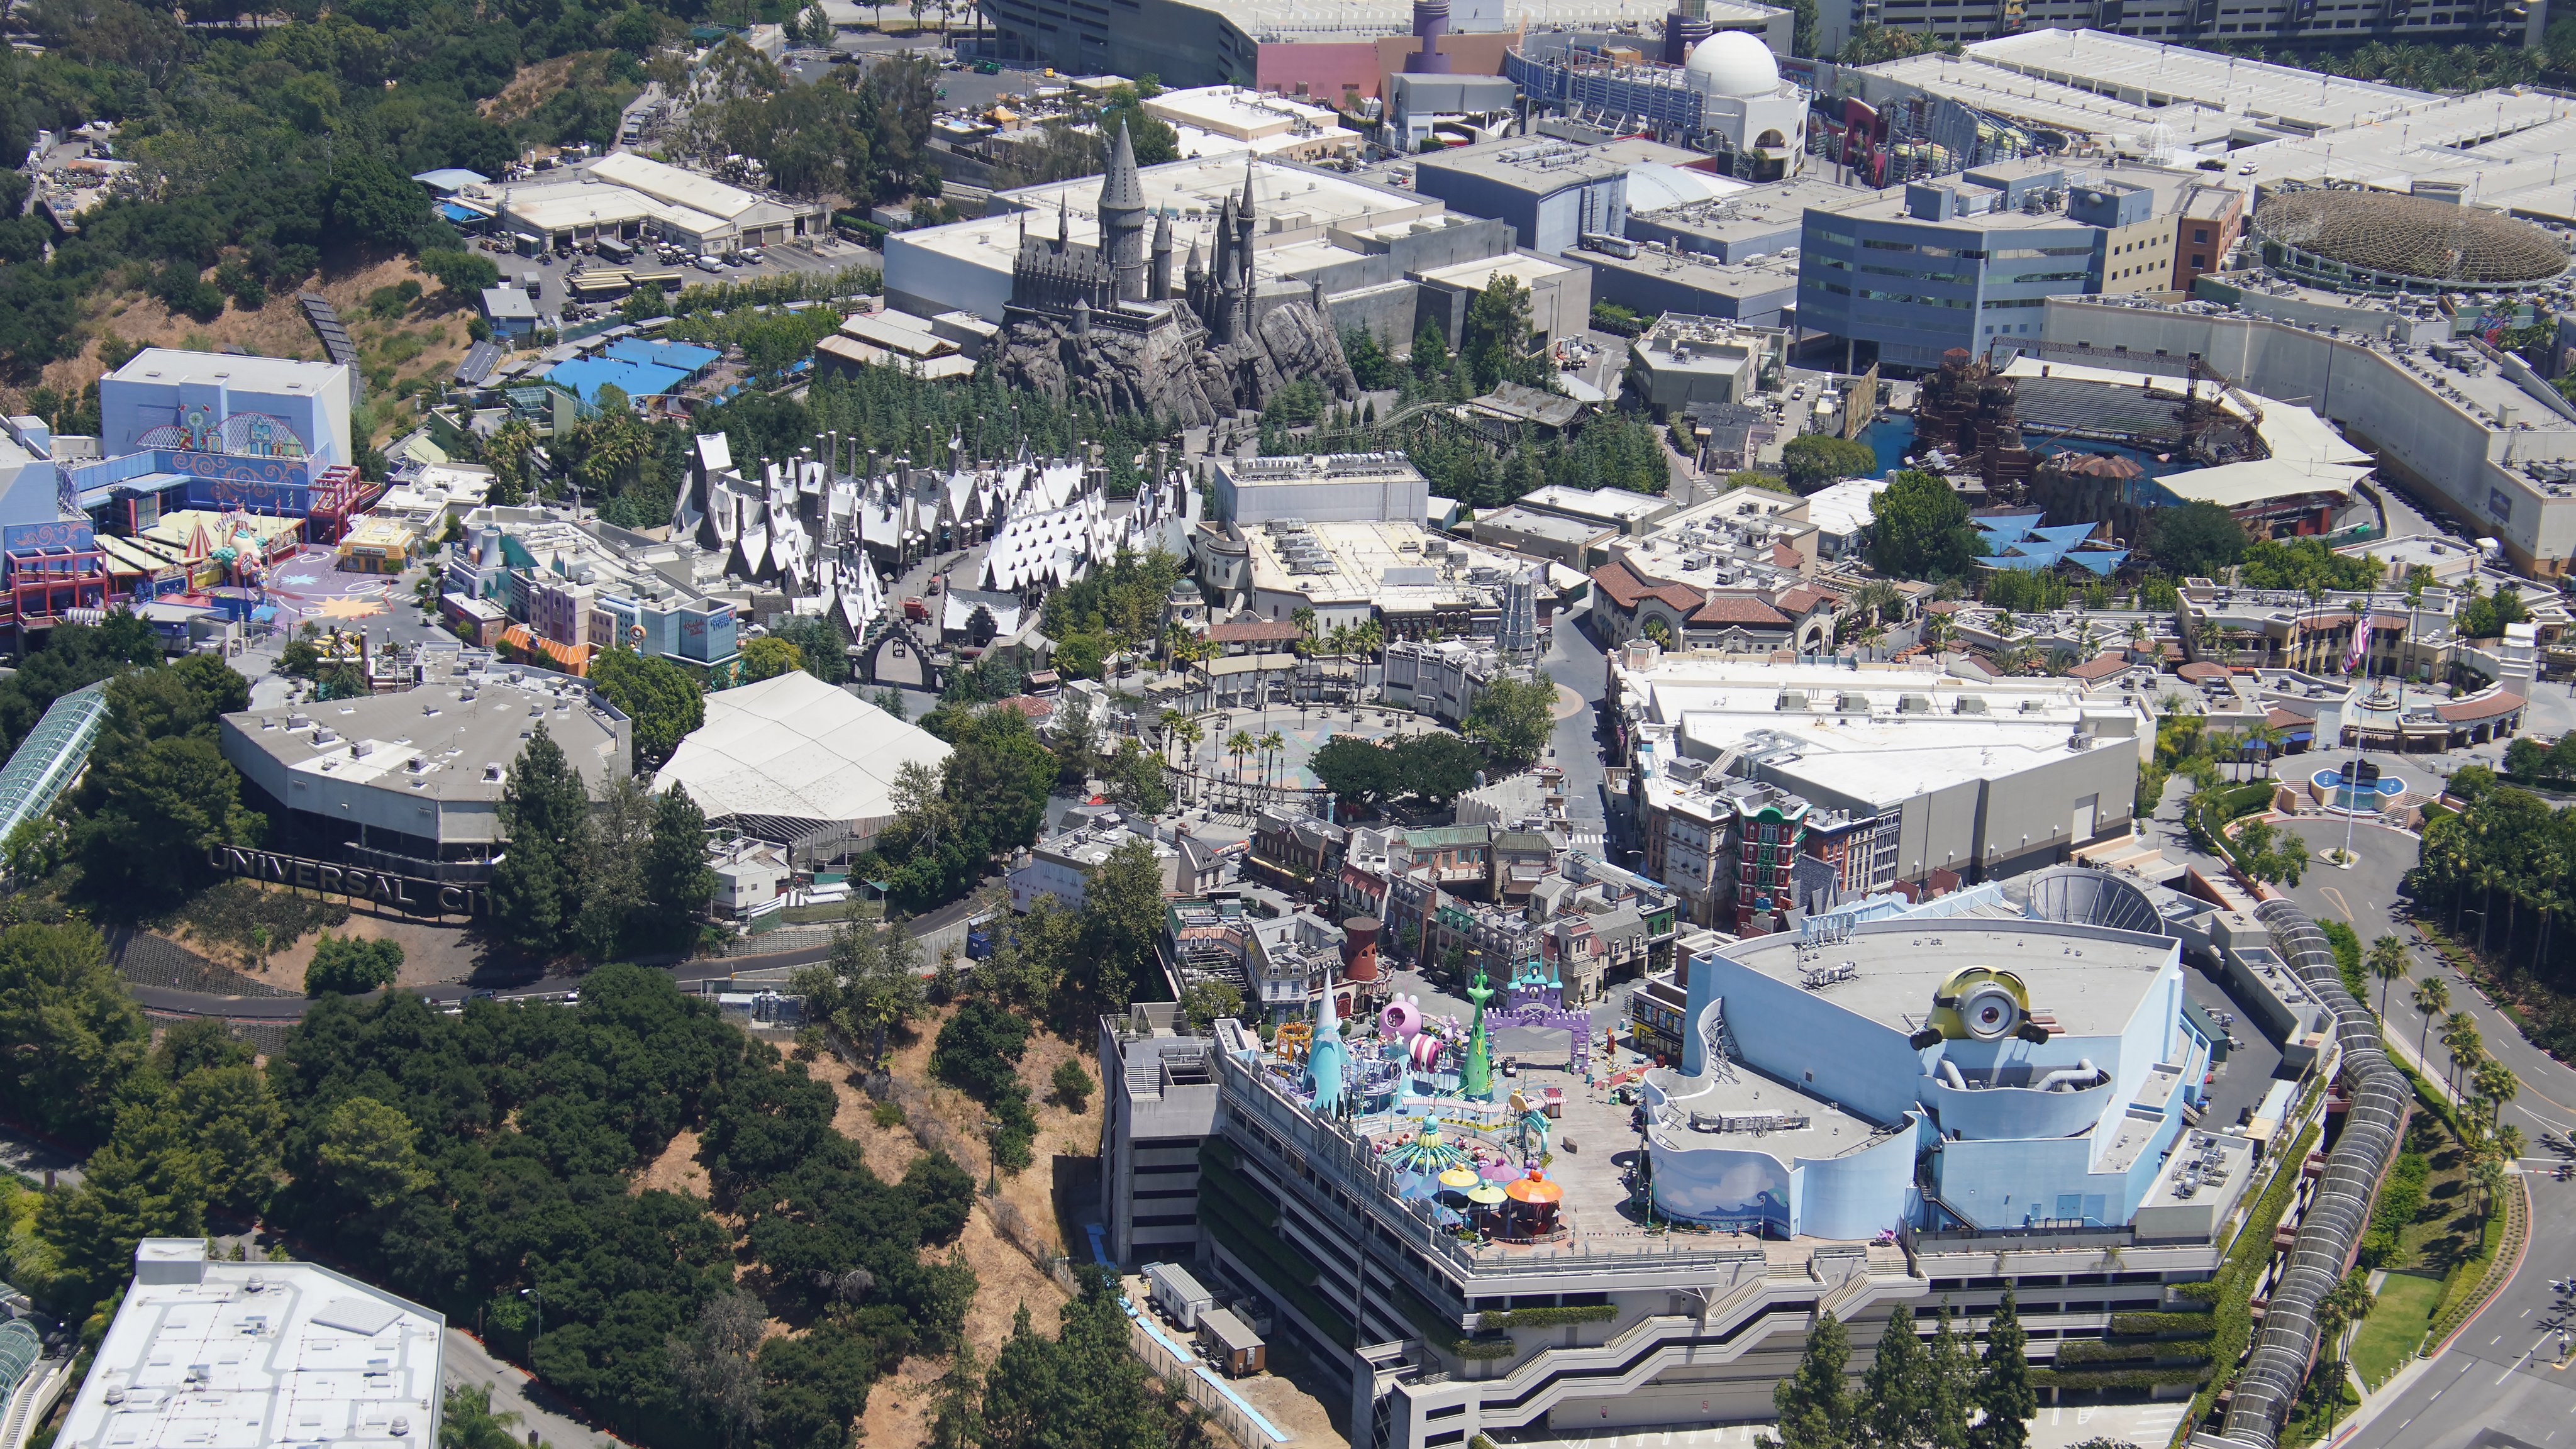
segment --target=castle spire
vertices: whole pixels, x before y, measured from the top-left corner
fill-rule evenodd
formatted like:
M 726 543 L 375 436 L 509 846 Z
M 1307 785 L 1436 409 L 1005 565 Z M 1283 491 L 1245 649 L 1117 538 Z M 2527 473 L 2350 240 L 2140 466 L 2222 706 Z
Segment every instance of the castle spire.
M 1061 250 L 1069 244 L 1069 212 L 1065 196 L 1059 195 L 1059 223 L 1057 241 L 1058 250 Z
M 1104 213 L 1113 208 L 1142 208 L 1145 204 L 1128 123 L 1122 118 L 1100 194 L 1100 205 Z

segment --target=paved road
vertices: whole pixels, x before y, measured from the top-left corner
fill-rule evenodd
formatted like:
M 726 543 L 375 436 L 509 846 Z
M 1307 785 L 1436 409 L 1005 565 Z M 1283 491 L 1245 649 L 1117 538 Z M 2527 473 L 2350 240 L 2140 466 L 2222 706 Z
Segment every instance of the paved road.
M 578 1410 L 542 1383 L 532 1381 L 524 1370 L 493 1357 L 476 1338 L 458 1327 L 446 1331 L 444 1346 L 444 1381 L 449 1387 L 489 1386 L 493 1412 L 517 1415 L 515 1430 L 522 1436 L 532 1432 L 554 1449 L 608 1449 L 622 1442 L 576 1417 Z
M 1564 772 L 1573 847 L 1606 856 L 1607 809 L 1603 794 L 1605 775 L 1600 746 L 1595 737 L 1597 710 L 1604 690 L 1606 671 L 1603 648 L 1589 634 L 1589 610 L 1558 613 L 1553 622 L 1550 646 L 1543 663 L 1556 683 L 1580 695 L 1587 707 L 1557 722 L 1552 739 L 1554 761 Z

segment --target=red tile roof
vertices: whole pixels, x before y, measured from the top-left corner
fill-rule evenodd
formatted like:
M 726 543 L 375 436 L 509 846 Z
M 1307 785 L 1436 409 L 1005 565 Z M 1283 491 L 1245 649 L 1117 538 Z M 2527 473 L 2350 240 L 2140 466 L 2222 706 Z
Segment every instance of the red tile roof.
M 1775 566 L 1787 568 L 1795 568 L 1802 567 L 1805 561 L 1799 550 L 1789 544 L 1775 540 L 1772 545 L 1772 561 Z
M 2115 653 L 2105 653 L 2091 660 L 2077 665 L 2068 670 L 2069 676 L 2089 682 L 2100 682 L 2126 671 L 2130 666 L 2125 657 Z
M 1812 585 L 1801 585 L 1785 592 L 1778 601 L 1778 607 L 1782 612 L 1793 616 L 1806 613 L 1819 606 L 1837 602 L 1836 596 Z
M 2434 706 L 2436 715 L 2447 722 L 2460 723 L 2475 723 L 2497 718 L 2521 710 L 2527 702 L 2524 698 L 2499 688 L 2482 695 Z
M 2223 681 L 2230 677 L 2230 671 L 2224 666 L 2208 661 L 2193 661 L 2182 665 L 2175 671 L 2178 677 L 2189 683 L 2202 684 Z
M 1643 582 L 1619 560 L 1612 560 L 1592 572 L 1591 580 L 1621 609 L 1632 609 L 1649 590 Z
M 1013 711 L 1021 714 L 1033 722 L 1045 720 L 1053 713 L 1054 705 L 1050 701 L 1030 695 L 1019 695 L 996 701 L 994 707 Z
M 1736 594 L 1716 594 L 1701 601 L 1689 621 L 1694 624 L 1737 624 L 1773 627 L 1787 627 L 1791 620 L 1766 602 L 1753 596 Z M 1669 600 L 1675 590 L 1689 596 L 1692 591 L 1677 585 L 1660 592 Z

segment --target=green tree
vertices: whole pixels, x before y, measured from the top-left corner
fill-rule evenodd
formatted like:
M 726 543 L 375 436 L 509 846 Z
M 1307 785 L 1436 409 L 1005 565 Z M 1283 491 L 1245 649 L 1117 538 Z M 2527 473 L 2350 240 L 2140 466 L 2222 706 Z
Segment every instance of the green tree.
M 88 1306 L 106 1297 L 130 1275 L 136 1245 L 146 1237 L 201 1235 L 210 1191 L 206 1155 L 179 1114 L 160 1102 L 137 1102 L 120 1109 L 111 1139 L 83 1163 L 83 1182 L 73 1191 L 48 1194 L 38 1209 L 37 1232 L 54 1254 L 60 1274 L 58 1296 L 67 1318 L 85 1317 Z
M 80 1145 L 103 1141 L 114 1124 L 115 1104 L 149 1053 L 150 1031 L 141 1011 L 108 962 L 99 933 L 85 924 L 19 925 L 0 931 L 0 1041 L 10 1044 L 0 1055 L 0 1101 L 13 1117 Z
M 1461 359 L 1466 363 L 1478 392 L 1488 391 L 1504 380 L 1536 384 L 1545 378 L 1528 354 L 1531 310 L 1528 291 L 1517 279 L 1499 271 L 1469 303 L 1462 327 Z
M 1462 725 L 1462 734 L 1479 744 L 1496 763 L 1518 769 L 1533 763 L 1546 748 L 1555 724 L 1556 687 L 1548 672 L 1541 670 L 1527 681 L 1504 675 L 1494 678 L 1480 693 Z
M 84 814 L 73 830 L 73 849 L 82 866 L 82 889 L 104 916 L 129 917 L 170 903 L 214 874 L 206 862 L 210 848 L 222 844 L 257 844 L 264 837 L 264 819 L 241 802 L 240 778 L 207 732 L 153 739 L 139 746 L 94 749 L 90 769 L 78 795 Z
M 1969 522 L 1966 505 L 1957 492 L 1938 476 L 1914 470 L 1899 470 L 1886 490 L 1873 496 L 1870 561 L 1882 574 L 1899 579 L 1929 579 L 1959 577 L 1986 551 Z
M 867 1050 L 869 1067 L 881 1066 L 886 1060 L 889 1033 L 921 1017 L 928 1009 L 925 984 L 919 973 L 921 950 L 901 924 L 881 928 L 874 923 L 858 919 L 835 931 L 827 960 L 796 972 L 793 990 L 804 999 L 809 1016 L 828 1022 L 848 1041 Z
M 431 218 L 426 189 L 370 152 L 350 153 L 333 174 L 329 189 L 329 212 L 334 236 L 360 245 L 387 248 L 402 246 Z
M 1857 1439 L 1868 1449 L 1939 1449 L 1939 1388 L 1931 1361 L 1914 1327 L 1912 1306 L 1899 1303 L 1881 1334 L 1870 1366 L 1863 1376 L 1856 1419 Z
M 697 936 L 697 923 L 709 907 L 719 884 L 706 855 L 706 821 L 703 813 L 683 787 L 676 784 L 656 800 L 649 839 L 645 842 L 642 866 L 645 918 L 640 924 L 641 933 L 652 940 L 682 946 Z
M 2380 982 L 2379 1014 L 2385 1019 L 2387 989 L 2394 981 L 2405 978 L 2409 969 L 2409 961 L 2402 941 L 2394 934 L 2384 934 L 2372 943 L 2367 962 L 2369 973 Z
M 439 1449 L 521 1449 L 521 1441 L 511 1428 L 521 1420 L 515 1412 L 494 1413 L 490 1404 L 490 1385 L 451 1385 L 446 1389 L 440 1422 Z
M 1852 1449 L 1861 1439 L 1858 1410 L 1845 1379 L 1849 1348 L 1848 1330 L 1831 1312 L 1820 1313 L 1808 1336 L 1798 1367 L 1775 1385 L 1773 1397 L 1778 1417 L 1776 1438 L 1764 1436 L 1765 1449 Z
M 2155 510 L 2148 525 L 2147 551 L 2170 572 L 2179 577 L 2218 577 L 2244 557 L 2249 542 L 2242 527 L 2226 509 L 2214 503 L 2197 501 Z
M 1395 754 L 1391 749 L 1351 735 L 1334 737 L 1309 756 L 1308 766 L 1323 787 L 1347 803 L 1371 802 L 1402 793 L 1405 781 L 1394 770 Z
M 1867 444 L 1823 433 L 1807 433 L 1792 439 L 1783 449 L 1782 468 L 1790 487 L 1801 494 L 1811 493 L 1839 480 L 1866 475 L 1877 469 L 1876 454 Z
M 772 624 L 770 637 L 793 646 L 797 651 L 798 667 L 824 682 L 837 685 L 845 683 L 849 677 L 849 663 L 844 639 L 835 625 L 821 615 L 794 615 Z
M 704 718 L 704 692 L 687 670 L 658 656 L 646 656 L 626 647 L 603 650 L 592 662 L 589 679 L 602 695 L 632 721 L 634 767 L 638 774 L 657 770 L 667 762 L 682 738 L 699 728 Z
M 1163 871 L 1149 843 L 1131 835 L 1122 840 L 1089 875 L 1081 914 L 1083 954 L 1068 982 L 1090 1002 L 1110 1011 L 1124 1007 L 1153 964 L 1164 917 Z
M 432 1177 L 419 1158 L 414 1125 L 401 1110 L 369 1096 L 353 1096 L 339 1103 L 325 1118 L 316 1150 L 316 1162 L 323 1178 L 344 1196 L 376 1211 L 428 1187 Z
M 1243 994 L 1228 982 L 1217 977 L 1191 983 L 1180 993 L 1183 1013 L 1192 1029 L 1206 1033 L 1217 1020 L 1239 1017 L 1243 1008 Z
M 1476 773 L 1484 766 L 1480 753 L 1460 737 L 1444 731 L 1402 736 L 1392 748 L 1394 772 L 1412 796 L 1434 806 L 1445 806 L 1474 785 Z
M 977 1449 L 1175 1449 L 1174 1415 L 1154 1389 L 1141 1360 L 1128 1347 L 1127 1318 L 1107 1272 L 1087 1263 L 1081 1270 L 1082 1292 L 1061 1311 L 1059 1334 L 1051 1340 L 1035 1332 L 1024 1305 L 1014 1319 L 1013 1332 L 997 1352 L 981 1393 Z
M 796 646 L 773 635 L 754 639 L 742 647 L 740 660 L 741 680 L 744 684 L 755 683 L 799 670 L 803 664 L 802 656 Z
M 246 1049 L 240 1061 L 201 1067 L 175 1077 L 173 1105 L 200 1154 L 210 1205 L 247 1218 L 263 1213 L 281 1174 L 286 1115 L 265 1074 L 248 1062 Z
M 450 305 L 470 305 L 477 301 L 481 292 L 499 284 L 500 272 L 497 264 L 487 257 L 461 250 L 437 249 L 422 252 L 417 259 L 421 269 L 436 279 L 450 295 L 447 299 Z
M 2026 1334 L 2018 1320 L 2016 1295 L 2009 1288 L 1989 1321 L 1984 1352 L 1977 1366 L 1969 1402 L 1983 1417 L 1969 1430 L 1969 1449 L 2027 1449 L 2029 1424 L 2038 1402 L 2026 1355 Z
M 580 900 L 574 931 L 586 956 L 595 963 L 608 960 L 635 939 L 645 924 L 649 902 L 644 866 L 654 832 L 657 803 L 641 777 L 612 777 L 591 803 L 581 849 L 572 866 Z
M 1050 1080 L 1051 1096 L 1067 1110 L 1078 1115 L 1086 1112 L 1089 1098 L 1096 1087 L 1090 1075 L 1077 1060 L 1068 1059 L 1059 1063 Z
M 335 938 L 326 930 L 318 939 L 303 982 L 308 996 L 329 993 L 356 995 L 390 985 L 397 979 L 404 956 L 402 945 L 390 940 L 364 940 L 353 937 Z
M 495 928 L 525 949 L 546 954 L 563 948 L 570 940 L 578 922 L 582 900 L 581 868 L 588 856 L 590 835 L 589 800 L 581 780 L 541 722 L 507 773 L 498 814 L 507 843 L 490 888 Z

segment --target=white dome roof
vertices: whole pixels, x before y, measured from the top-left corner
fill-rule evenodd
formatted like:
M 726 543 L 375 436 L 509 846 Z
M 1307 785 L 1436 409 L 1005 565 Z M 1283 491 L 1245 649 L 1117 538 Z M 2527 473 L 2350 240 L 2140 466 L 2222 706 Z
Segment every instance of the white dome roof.
M 1700 42 L 1689 55 L 1685 69 L 1705 82 L 1706 88 L 1717 94 L 1739 97 L 1767 96 L 1776 92 L 1780 78 L 1775 58 L 1761 39 L 1747 32 L 1721 31 Z

